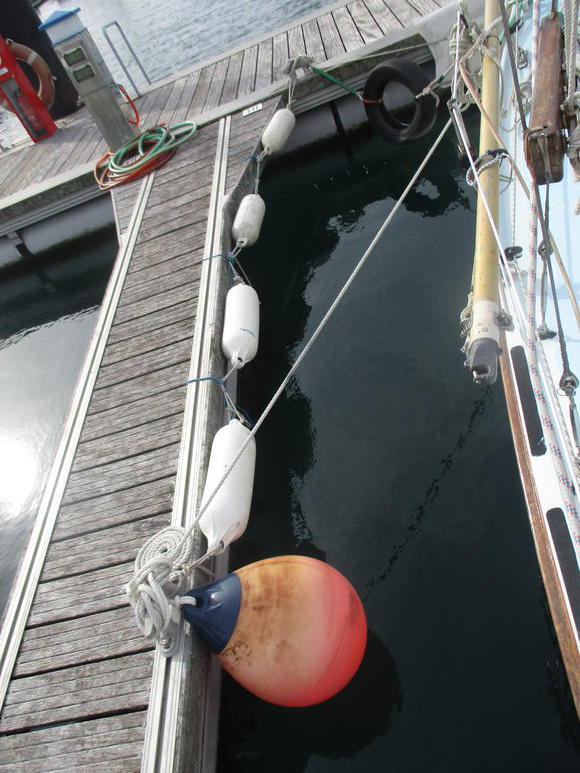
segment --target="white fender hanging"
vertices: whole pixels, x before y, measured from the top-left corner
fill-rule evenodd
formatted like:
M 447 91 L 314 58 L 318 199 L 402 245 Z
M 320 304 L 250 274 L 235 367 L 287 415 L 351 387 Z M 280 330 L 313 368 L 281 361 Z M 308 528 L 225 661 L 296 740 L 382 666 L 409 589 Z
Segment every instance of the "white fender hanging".
M 259 236 L 265 213 L 265 203 L 259 194 L 248 194 L 242 200 L 237 211 L 235 219 L 232 228 L 232 235 L 237 247 L 244 247 L 252 245 L 256 242 Z
M 200 527 L 208 542 L 208 552 L 218 547 L 220 542 L 226 546 L 240 537 L 245 531 L 249 516 L 252 496 L 256 450 L 255 441 L 253 437 L 242 456 L 208 505 L 199 522 Z M 213 492 L 251 431 L 237 419 L 233 419 L 217 432 L 213 440 L 208 469 L 202 500 L 202 508 Z
M 223 333 L 222 338 L 222 348 L 224 355 L 232 367 L 235 363 L 239 369 L 255 357 L 258 349 L 259 335 L 259 299 L 255 290 L 251 287 L 242 283 L 238 283 L 229 290 L 226 297 Z
M 293 112 L 287 108 L 276 111 L 263 133 L 261 139 L 262 146 L 266 155 L 278 152 L 283 148 L 294 128 L 296 123 L 296 118 Z

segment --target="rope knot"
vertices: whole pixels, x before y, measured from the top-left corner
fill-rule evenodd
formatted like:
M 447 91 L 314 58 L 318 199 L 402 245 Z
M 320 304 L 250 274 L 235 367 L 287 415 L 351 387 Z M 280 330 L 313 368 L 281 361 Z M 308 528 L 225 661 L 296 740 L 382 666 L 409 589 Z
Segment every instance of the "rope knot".
M 169 526 L 159 532 L 147 541 L 139 551 L 136 558 L 133 578 L 125 588 L 136 618 L 137 624 L 145 637 L 158 641 L 166 655 L 173 655 L 176 645 L 180 619 L 179 605 L 175 603 L 176 596 L 181 591 L 185 577 L 184 567 L 191 559 L 193 548 L 193 538 L 185 529 Z

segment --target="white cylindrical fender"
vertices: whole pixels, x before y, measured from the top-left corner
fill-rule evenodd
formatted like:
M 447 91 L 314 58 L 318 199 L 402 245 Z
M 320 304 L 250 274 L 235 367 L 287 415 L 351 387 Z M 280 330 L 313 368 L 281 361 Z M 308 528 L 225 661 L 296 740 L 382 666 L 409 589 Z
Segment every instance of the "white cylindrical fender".
M 226 546 L 240 537 L 245 531 L 249 516 L 252 496 L 256 453 L 255 441 L 253 438 L 237 463 L 207 507 L 200 520 L 199 525 L 208 542 L 208 551 L 214 550 L 221 542 Z M 251 431 L 237 419 L 233 419 L 216 433 L 213 441 L 202 500 L 202 507 L 213 492 Z
M 242 200 L 237 211 L 235 219 L 232 228 L 232 235 L 236 245 L 244 247 L 252 245 L 256 242 L 259 236 L 265 213 L 265 203 L 259 194 L 248 194 Z
M 268 155 L 278 152 L 283 148 L 294 128 L 296 123 L 296 118 L 293 112 L 287 108 L 276 111 L 263 133 L 261 138 L 261 142 L 265 152 Z
M 240 283 L 233 286 L 227 293 L 225 307 L 224 324 L 222 338 L 222 351 L 232 366 L 235 362 L 240 369 L 255 357 L 258 349 L 259 337 L 259 299 L 256 291 L 248 285 Z

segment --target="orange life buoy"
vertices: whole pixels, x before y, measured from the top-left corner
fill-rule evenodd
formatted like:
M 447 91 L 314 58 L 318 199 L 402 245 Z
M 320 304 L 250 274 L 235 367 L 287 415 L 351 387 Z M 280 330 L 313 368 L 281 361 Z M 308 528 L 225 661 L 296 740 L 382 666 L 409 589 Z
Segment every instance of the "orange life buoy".
M 27 46 L 17 43 L 12 40 L 6 40 L 7 43 L 16 59 L 25 62 L 32 67 L 39 81 L 37 93 L 39 98 L 47 108 L 50 108 L 54 100 L 55 94 L 55 88 L 52 74 L 48 66 L 42 57 Z M 10 103 L 2 96 L 0 91 L 0 106 L 12 110 Z

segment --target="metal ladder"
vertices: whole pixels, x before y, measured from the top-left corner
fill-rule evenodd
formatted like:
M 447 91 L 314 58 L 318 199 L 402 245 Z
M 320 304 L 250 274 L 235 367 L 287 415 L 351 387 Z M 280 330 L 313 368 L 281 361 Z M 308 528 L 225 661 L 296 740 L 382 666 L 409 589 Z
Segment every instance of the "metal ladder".
M 134 81 L 126 65 L 110 37 L 109 30 L 112 27 L 116 27 L 123 40 L 124 43 L 128 49 L 149 86 L 151 81 L 140 60 L 120 25 L 117 21 L 113 21 L 101 27 L 103 34 L 112 51 L 124 72 L 128 80 L 131 84 L 137 97 L 142 95 Z

